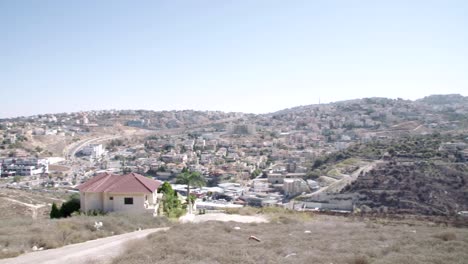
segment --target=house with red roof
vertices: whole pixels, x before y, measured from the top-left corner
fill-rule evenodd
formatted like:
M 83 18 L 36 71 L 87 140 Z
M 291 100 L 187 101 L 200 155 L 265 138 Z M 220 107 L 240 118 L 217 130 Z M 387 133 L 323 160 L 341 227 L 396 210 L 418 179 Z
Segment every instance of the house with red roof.
M 157 189 L 162 183 L 135 173 L 131 173 L 123 175 L 112 174 L 108 173 L 104 173 L 96 176 L 84 183 L 78 186 L 80 193 L 81 211 L 86 212 L 93 210 L 101 210 L 105 212 L 119 211 L 132 212 L 148 212 L 157 215 L 160 200 L 163 196 L 157 193 Z

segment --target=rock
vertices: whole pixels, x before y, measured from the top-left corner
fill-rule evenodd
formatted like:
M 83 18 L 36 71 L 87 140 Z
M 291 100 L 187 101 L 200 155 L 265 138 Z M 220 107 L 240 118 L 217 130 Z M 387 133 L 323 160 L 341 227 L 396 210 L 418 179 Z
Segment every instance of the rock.
M 258 242 L 260 242 L 262 241 L 258 238 L 254 236 L 250 236 L 249 239 L 250 240 L 254 240 Z
M 179 218 L 179 222 L 182 223 L 189 223 L 194 221 L 195 217 L 195 215 L 193 214 L 187 214 Z
M 372 212 L 372 208 L 370 208 L 370 207 L 366 205 L 362 205 L 360 208 L 361 212 L 368 213 Z
M 95 222 L 94 226 L 96 230 L 100 230 L 102 228 L 103 224 L 102 222 Z
M 305 232 L 304 230 L 304 233 L 309 234 L 312 232 L 310 230 L 306 230 Z
M 233 228 L 236 230 L 240 230 L 241 228 L 237 226 Z

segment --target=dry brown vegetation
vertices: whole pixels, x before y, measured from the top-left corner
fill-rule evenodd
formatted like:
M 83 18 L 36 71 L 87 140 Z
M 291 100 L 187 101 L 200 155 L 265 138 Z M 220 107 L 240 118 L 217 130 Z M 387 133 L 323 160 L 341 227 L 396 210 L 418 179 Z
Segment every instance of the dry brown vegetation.
M 127 252 L 113 260 L 113 264 L 172 263 L 346 263 L 355 264 L 380 263 L 465 263 L 468 258 L 468 229 L 441 226 L 434 223 L 411 220 L 366 219 L 320 215 L 299 220 L 284 215 L 267 224 L 249 224 L 209 222 L 198 224 L 187 224 L 175 226 L 166 232 L 151 235 L 146 239 L 129 243 Z M 249 236 L 255 236 L 262 241 L 249 240 Z
M 103 216 L 93 216 L 95 217 L 81 215 L 63 219 L 42 219 L 34 220 L 26 218 L 17 218 L 3 219 L 0 228 L 0 258 L 4 258 L 13 257 L 26 252 L 32 251 L 32 247 L 42 248 L 47 249 L 59 247 L 69 244 L 77 243 L 108 236 L 120 234 L 137 230 L 139 228 L 151 228 L 170 225 L 166 218 L 155 218 L 150 215 L 141 214 L 132 214 L 114 213 Z M 94 226 L 94 222 L 102 222 L 103 226 L 100 230 L 96 230 Z
M 0 211 L 2 212 L 0 215 L 0 220 L 23 217 L 30 218 L 48 218 L 49 216 L 51 205 L 54 202 L 60 204 L 66 200 L 70 195 L 69 193 L 61 192 L 31 191 L 2 188 L 0 194 Z

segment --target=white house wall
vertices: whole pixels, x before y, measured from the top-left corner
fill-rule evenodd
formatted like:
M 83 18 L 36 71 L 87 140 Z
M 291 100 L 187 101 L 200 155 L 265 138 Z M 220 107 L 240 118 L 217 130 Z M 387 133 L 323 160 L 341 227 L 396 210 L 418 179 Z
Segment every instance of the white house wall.
M 145 204 L 146 197 L 148 201 L 148 205 L 153 206 L 157 201 L 157 193 L 152 194 L 134 193 L 93 193 L 87 192 L 85 193 L 81 193 L 81 210 L 85 212 L 92 210 L 115 211 L 125 211 L 142 212 L 146 211 Z M 133 198 L 133 204 L 124 204 L 124 198 Z M 112 200 L 110 199 L 112 196 Z
M 81 210 L 85 212 L 89 211 L 90 210 L 102 210 L 103 208 L 102 193 L 97 193 L 88 192 L 80 194 L 81 198 L 80 200 L 81 202 Z
M 108 194 L 106 198 L 109 202 L 113 202 L 113 211 L 145 211 L 144 203 L 145 201 L 145 195 L 143 194 Z M 129 205 L 130 204 L 124 204 L 124 198 L 133 198 L 133 204 Z M 110 195 L 113 195 L 113 201 L 109 200 Z

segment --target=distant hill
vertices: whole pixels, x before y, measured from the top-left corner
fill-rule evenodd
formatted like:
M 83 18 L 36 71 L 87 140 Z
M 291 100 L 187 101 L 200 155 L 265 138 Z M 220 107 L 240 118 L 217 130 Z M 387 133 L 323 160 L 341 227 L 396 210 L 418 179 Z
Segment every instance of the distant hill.
M 468 105 L 468 97 L 465 97 L 459 94 L 449 94 L 445 95 L 431 95 L 415 101 L 421 103 L 436 105 L 444 105 L 463 104 Z
M 322 135 L 330 136 L 330 130 L 334 130 L 339 133 L 350 131 L 371 132 L 400 131 L 405 130 L 411 134 L 413 129 L 416 134 L 445 131 L 468 130 L 468 98 L 460 95 L 434 95 L 415 101 L 399 99 L 377 98 L 367 98 L 324 104 L 316 104 L 291 108 L 264 115 L 261 117 L 278 125 L 288 126 L 299 131 L 307 131 L 313 129 L 320 130 Z M 405 129 L 396 129 L 400 127 Z

